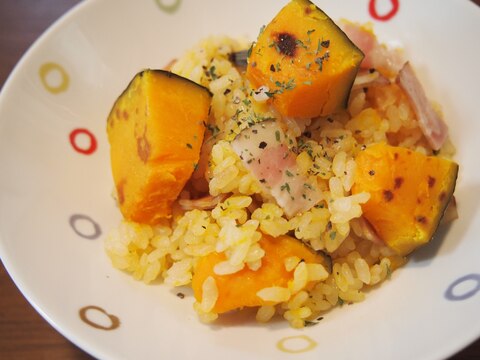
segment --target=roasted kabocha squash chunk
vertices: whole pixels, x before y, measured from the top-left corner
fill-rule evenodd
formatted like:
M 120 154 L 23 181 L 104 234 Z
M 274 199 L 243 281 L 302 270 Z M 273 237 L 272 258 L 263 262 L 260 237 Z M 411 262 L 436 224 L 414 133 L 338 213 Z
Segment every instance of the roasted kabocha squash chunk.
M 404 148 L 391 146 L 384 144 L 375 144 L 360 152 L 356 158 L 357 169 L 352 193 L 368 192 L 371 196 L 368 202 L 362 205 L 363 215 L 370 223 L 383 241 L 400 255 L 406 255 L 418 247 L 430 241 L 434 234 L 454 192 L 458 171 L 458 164 L 447 159 L 433 156 L 429 156 Z
M 260 245 L 265 252 L 260 269 L 252 270 L 246 266 L 237 273 L 222 275 L 215 274 L 215 266 L 226 260 L 225 255 L 214 252 L 200 259 L 195 268 L 192 284 L 195 297 L 198 302 L 202 301 L 202 289 L 204 281 L 211 276 L 215 280 L 218 296 L 212 311 L 216 313 L 222 313 L 245 307 L 251 307 L 276 304 L 276 302 L 262 296 L 262 291 L 274 288 L 287 297 L 302 289 L 294 289 L 293 281 L 298 264 L 305 269 L 304 288 L 314 281 L 325 280 L 328 276 L 326 261 L 324 257 L 316 253 L 298 240 L 285 235 L 275 238 L 264 234 L 260 241 Z M 297 258 L 297 264 L 293 263 L 292 268 L 288 268 L 288 261 Z
M 351 88 L 364 55 L 326 14 L 308 0 L 292 0 L 277 15 L 260 34 L 250 52 L 246 75 L 253 88 L 257 89 L 264 85 L 269 89 L 266 93 L 279 113 L 285 116 L 299 118 L 308 118 L 327 115 L 334 112 L 347 105 Z
M 125 219 L 141 223 L 154 224 L 163 218 L 170 216 L 172 203 L 176 199 L 196 167 L 204 134 L 204 123 L 208 117 L 211 95 L 207 89 L 189 80 L 166 71 L 158 70 L 145 70 L 136 75 L 115 103 L 108 117 L 107 130 L 110 145 L 111 167 L 118 197 L 119 207 Z

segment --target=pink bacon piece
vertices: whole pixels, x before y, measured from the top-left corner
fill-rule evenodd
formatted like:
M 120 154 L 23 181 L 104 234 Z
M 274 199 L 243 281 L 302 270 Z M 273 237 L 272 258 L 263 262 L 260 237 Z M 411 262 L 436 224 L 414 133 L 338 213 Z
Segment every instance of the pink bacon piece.
M 406 62 L 398 74 L 396 80 L 398 84 L 405 92 L 409 98 L 417 117 L 421 129 L 428 142 L 433 149 L 434 150 L 439 150 L 445 142 L 448 136 L 448 128 L 442 119 L 434 109 L 429 101 L 421 84 L 415 74 L 409 62 Z
M 389 49 L 385 46 L 379 43 L 374 33 L 365 27 L 354 23 L 346 22 L 341 24 L 341 28 L 352 42 L 364 53 L 365 57 L 361 64 L 361 69 L 372 69 L 370 68 L 380 69 L 389 73 L 396 73 L 401 66 L 403 62 L 401 58 L 397 52 Z
M 293 217 L 296 213 L 307 211 L 321 200 L 321 193 L 316 184 L 309 181 L 306 176 L 300 175 L 296 160 L 296 156 L 289 148 L 289 140 L 280 126 L 274 121 L 266 121 L 254 125 L 240 133 L 232 143 L 233 149 L 242 160 L 247 169 L 261 182 L 264 191 L 272 196 L 288 217 Z

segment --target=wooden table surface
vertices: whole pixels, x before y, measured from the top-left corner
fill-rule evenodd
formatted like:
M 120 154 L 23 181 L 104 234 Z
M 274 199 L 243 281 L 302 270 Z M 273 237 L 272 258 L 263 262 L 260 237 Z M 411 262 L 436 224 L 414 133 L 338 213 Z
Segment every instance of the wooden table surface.
M 4 266 L 0 263 L 0 359 L 91 359 L 93 358 L 72 344 L 48 324 L 31 306 L 20 293 L 6 272 Z M 0 88 L 2 87 L 8 75 L 22 55 L 43 31 L 58 18 L 81 0 L 0 0 Z M 467 360 L 480 359 L 480 339 L 452 358 L 456 360 Z M 473 1 L 480 6 L 480 0 Z

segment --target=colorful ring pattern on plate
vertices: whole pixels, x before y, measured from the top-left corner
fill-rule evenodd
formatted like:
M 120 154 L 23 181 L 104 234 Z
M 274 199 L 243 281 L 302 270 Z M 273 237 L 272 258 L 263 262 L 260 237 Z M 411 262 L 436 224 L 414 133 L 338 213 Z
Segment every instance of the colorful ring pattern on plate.
M 69 136 L 70 142 L 75 151 L 76 151 L 85 155 L 89 155 L 95 152 L 97 148 L 97 141 L 95 137 L 88 129 L 82 128 L 79 128 L 72 130 Z M 88 147 L 86 147 L 80 146 L 77 142 L 77 137 L 80 135 L 85 135 L 88 137 L 89 143 Z
M 179 8 L 181 4 L 182 0 L 169 0 L 171 1 L 165 0 L 155 0 L 156 3 L 160 9 L 167 13 L 172 14 L 176 12 Z M 171 2 L 170 3 L 170 4 L 167 3 Z
M 53 94 L 57 94 L 63 92 L 67 90 L 69 85 L 69 78 L 68 74 L 62 66 L 56 63 L 52 62 L 48 62 L 41 65 L 39 71 L 39 75 L 42 83 L 46 90 Z M 59 79 L 56 78 L 59 77 Z
M 449 286 L 445 292 L 445 299 L 452 301 L 458 301 L 465 300 L 473 296 L 480 291 L 480 274 L 476 273 L 472 273 L 461 277 L 456 280 Z M 474 287 L 469 290 L 462 292 L 454 290 L 462 284 L 466 283 L 470 282 L 474 283 Z
M 375 0 L 370 0 L 369 5 L 369 12 L 372 17 L 376 20 L 383 21 L 388 21 L 394 17 L 398 12 L 400 7 L 399 0 L 390 0 L 392 7 L 392 9 L 388 12 L 382 15 L 379 14 L 377 10 L 377 1 Z
M 117 329 L 120 325 L 120 321 L 118 317 L 107 312 L 103 308 L 93 305 L 82 307 L 79 311 L 79 315 L 82 321 L 94 328 L 107 331 Z M 108 317 L 108 320 L 111 324 L 108 326 L 103 325 L 89 319 L 87 314 L 90 312 L 94 312 L 101 313 L 96 315 L 104 316 Z
M 301 353 L 309 351 L 314 349 L 318 345 L 315 341 L 309 337 L 305 335 L 301 335 L 297 336 L 292 336 L 283 338 L 277 343 L 277 347 L 280 351 L 288 353 Z
M 69 223 L 74 232 L 79 236 L 86 239 L 93 240 L 99 238 L 102 233 L 100 226 L 92 219 L 89 216 L 81 214 L 75 214 L 71 216 L 70 215 Z M 91 233 L 85 233 L 79 230 L 78 225 L 77 227 L 77 222 L 83 220 L 89 222 L 93 228 L 93 232 Z

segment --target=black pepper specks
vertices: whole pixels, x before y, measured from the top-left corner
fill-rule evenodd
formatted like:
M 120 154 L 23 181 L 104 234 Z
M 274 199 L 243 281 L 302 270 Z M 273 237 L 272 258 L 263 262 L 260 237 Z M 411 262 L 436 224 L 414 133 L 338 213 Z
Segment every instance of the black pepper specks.
M 373 169 L 368 172 L 368 173 L 370 176 L 374 176 L 375 175 L 375 171 Z
M 436 182 L 436 179 L 434 177 L 430 176 L 428 176 L 428 184 L 429 188 L 433 188 Z
M 267 145 L 268 144 L 264 141 L 263 141 L 259 143 L 259 147 L 260 149 L 264 149 Z

